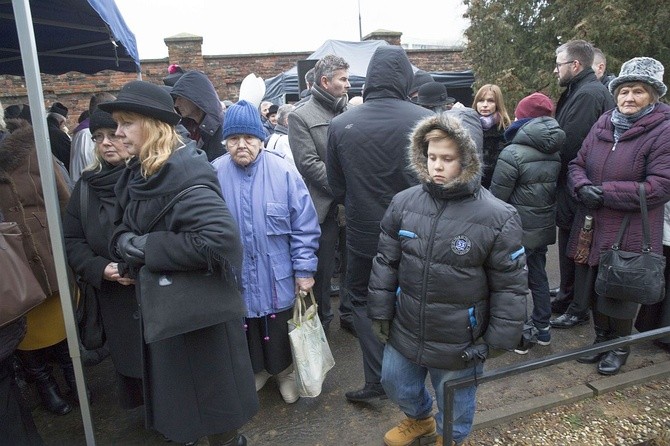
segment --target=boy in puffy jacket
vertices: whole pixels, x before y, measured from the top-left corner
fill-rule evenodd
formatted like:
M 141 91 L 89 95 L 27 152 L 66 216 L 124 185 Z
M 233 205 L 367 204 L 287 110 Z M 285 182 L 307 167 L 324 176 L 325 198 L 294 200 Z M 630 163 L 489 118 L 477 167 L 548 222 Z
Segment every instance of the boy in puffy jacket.
M 425 442 L 435 437 L 438 445 L 443 445 L 444 382 L 481 373 L 486 349 L 510 350 L 517 346 L 521 336 L 526 306 L 527 276 L 520 218 L 516 210 L 480 186 L 481 162 L 472 139 L 458 121 L 443 114 L 429 117 L 419 122 L 412 133 L 410 149 L 410 163 L 422 183 L 396 194 L 381 223 L 382 230 L 370 280 L 368 313 L 376 335 L 385 345 L 382 369 L 382 384 L 387 395 L 400 406 L 407 418 L 385 434 L 384 441 L 387 446 L 409 445 L 417 440 Z M 455 391 L 453 410 L 453 440 L 460 445 L 470 432 L 475 412 L 475 385 Z M 424 384 L 428 373 L 435 390 L 438 408 L 435 418 L 431 416 L 433 399 Z M 473 360 L 467 360 L 466 352 L 475 352 Z

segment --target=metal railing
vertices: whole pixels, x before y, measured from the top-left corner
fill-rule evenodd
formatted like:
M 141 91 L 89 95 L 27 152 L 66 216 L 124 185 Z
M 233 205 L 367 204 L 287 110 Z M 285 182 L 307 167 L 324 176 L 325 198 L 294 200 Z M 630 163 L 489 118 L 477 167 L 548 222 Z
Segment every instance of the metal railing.
M 443 434 L 444 444 L 451 446 L 453 441 L 453 413 L 454 393 L 456 389 L 467 387 L 473 384 L 481 384 L 510 376 L 517 375 L 549 366 L 576 359 L 582 355 L 602 353 L 644 341 L 660 338 L 670 334 L 670 326 L 627 336 L 577 349 L 559 353 L 538 359 L 515 364 L 485 372 L 479 375 L 445 382 L 444 387 Z

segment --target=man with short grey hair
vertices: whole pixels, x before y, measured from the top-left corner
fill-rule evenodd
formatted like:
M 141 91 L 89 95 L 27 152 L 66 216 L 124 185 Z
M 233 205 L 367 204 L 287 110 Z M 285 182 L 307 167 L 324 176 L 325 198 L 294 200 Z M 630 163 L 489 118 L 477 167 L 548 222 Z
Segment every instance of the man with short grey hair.
M 321 234 L 317 256 L 319 261 L 315 279 L 314 293 L 318 304 L 318 312 L 326 332 L 333 317 L 330 300 L 330 282 L 335 264 L 335 252 L 339 229 L 337 219 L 337 206 L 328 183 L 325 164 L 328 128 L 332 119 L 346 109 L 348 98 L 347 93 L 350 87 L 349 76 L 349 64 L 341 57 L 332 54 L 325 56 L 317 62 L 314 68 L 315 80 L 308 100 L 296 107 L 295 111 L 288 116 L 289 128 L 288 137 L 297 168 L 305 180 L 319 218 Z

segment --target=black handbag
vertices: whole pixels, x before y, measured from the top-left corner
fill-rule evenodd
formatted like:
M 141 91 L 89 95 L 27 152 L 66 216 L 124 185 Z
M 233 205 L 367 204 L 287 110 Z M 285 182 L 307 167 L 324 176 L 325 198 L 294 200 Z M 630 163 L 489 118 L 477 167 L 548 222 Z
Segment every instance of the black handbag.
M 146 343 L 151 343 L 214 325 L 242 316 L 244 312 L 244 306 L 234 277 L 224 278 L 220 270 L 209 271 L 203 270 L 158 272 L 149 270 L 146 265 L 141 267 L 139 273 L 138 298 L 142 319 L 143 335 Z M 146 231 L 148 233 L 159 220 L 186 194 L 195 189 L 208 187 L 203 185 L 196 185 L 185 189 L 175 196 L 150 223 Z M 234 296 L 235 302 L 231 302 L 231 295 Z
M 662 254 L 651 252 L 650 239 L 650 233 L 644 184 L 640 183 L 640 199 L 643 229 L 643 244 L 641 253 L 627 252 L 619 249 L 623 234 L 628 224 L 630 215 L 625 215 L 612 248 L 601 253 L 595 288 L 597 294 L 613 299 L 638 303 L 647 305 L 659 302 L 665 298 L 665 281 L 664 274 L 666 259 Z
M 84 280 L 81 276 L 76 276 L 76 282 L 79 293 L 79 297 L 77 301 L 77 306 L 75 314 L 81 343 L 86 350 L 94 350 L 103 347 L 106 339 L 100 310 L 99 301 L 96 288 Z M 88 223 L 88 203 L 89 185 L 83 178 L 80 183 L 80 217 L 82 227 L 86 227 Z

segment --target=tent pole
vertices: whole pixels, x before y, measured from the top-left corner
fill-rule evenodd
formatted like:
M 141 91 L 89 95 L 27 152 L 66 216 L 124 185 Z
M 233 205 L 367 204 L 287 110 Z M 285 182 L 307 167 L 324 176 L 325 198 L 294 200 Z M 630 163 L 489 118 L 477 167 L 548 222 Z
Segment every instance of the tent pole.
M 87 445 L 94 446 L 95 442 L 88 398 L 87 396 L 74 313 L 74 308 L 70 291 L 60 215 L 59 202 L 56 190 L 51 150 L 46 121 L 43 92 L 30 6 L 28 0 L 12 0 L 26 84 L 37 151 L 40 174 L 55 265 L 70 355 L 73 361 L 77 388 Z

